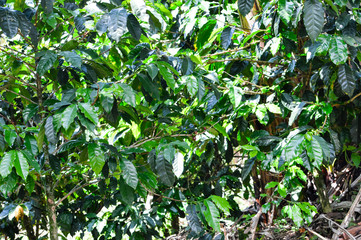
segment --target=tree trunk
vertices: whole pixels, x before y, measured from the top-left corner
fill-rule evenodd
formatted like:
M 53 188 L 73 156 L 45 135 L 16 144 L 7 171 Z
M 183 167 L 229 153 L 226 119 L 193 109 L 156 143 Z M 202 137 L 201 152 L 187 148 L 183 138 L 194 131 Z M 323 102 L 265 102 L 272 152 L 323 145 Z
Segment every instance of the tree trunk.
M 49 224 L 49 230 L 50 240 L 58 240 L 58 230 L 57 221 L 56 206 L 54 194 L 53 189 L 53 185 L 51 181 L 47 183 L 48 184 L 46 188 L 47 200 L 47 213 Z
M 317 190 L 318 196 L 319 194 L 320 202 L 322 207 L 323 213 L 328 213 L 332 212 L 332 210 L 327 194 L 327 189 L 324 181 L 322 177 L 321 172 L 317 171 L 317 176 L 314 176 L 314 180 Z

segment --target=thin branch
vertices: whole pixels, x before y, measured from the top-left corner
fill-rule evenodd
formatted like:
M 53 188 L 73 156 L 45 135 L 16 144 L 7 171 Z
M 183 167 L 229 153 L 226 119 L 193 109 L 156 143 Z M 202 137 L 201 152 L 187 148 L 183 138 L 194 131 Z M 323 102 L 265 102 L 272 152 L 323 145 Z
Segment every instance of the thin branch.
M 29 101 L 34 104 L 38 104 L 36 102 L 22 95 L 11 90 L 7 89 L 3 87 L 0 87 L 0 91 L 1 89 L 5 91 L 10 92 L 16 95 Z
M 350 239 L 355 240 L 355 239 L 345 228 L 341 226 L 337 223 L 331 219 L 325 216 L 325 214 L 321 214 L 318 218 L 319 220 L 319 218 L 323 218 L 327 220 L 330 224 L 331 222 L 331 229 L 333 224 L 334 225 L 335 225 L 347 235 Z M 337 234 L 335 234 L 332 239 L 334 239 L 334 236 Z M 338 237 L 338 234 L 337 235 Z
M 211 54 L 206 55 L 201 57 L 202 58 L 208 58 L 216 56 L 223 55 L 229 53 L 237 52 L 241 50 L 247 49 L 248 48 L 252 45 L 257 43 L 261 41 L 256 41 L 251 44 L 247 44 L 246 46 L 232 49 L 223 51 L 222 52 L 218 52 Z
M 100 179 L 96 179 L 98 180 L 95 180 L 91 182 L 85 183 L 81 185 L 79 185 L 79 184 L 74 187 L 71 191 L 58 201 L 55 205 L 56 207 L 61 204 L 62 200 L 63 202 L 64 200 L 75 192 L 85 187 L 96 183 L 100 181 Z
M 125 148 L 129 148 L 138 147 L 143 144 L 147 142 L 155 140 L 160 139 L 167 137 L 190 137 L 193 135 L 191 134 L 173 134 L 175 135 L 164 136 L 152 137 L 140 140 L 141 141 L 136 142 L 133 144 Z
M 184 200 L 177 199 L 169 197 L 159 194 L 156 193 L 150 190 L 144 186 L 142 182 L 139 181 L 139 182 L 144 189 L 149 193 L 159 197 L 174 201 L 180 202 L 184 202 L 188 203 L 188 201 Z
M 39 38 L 38 42 L 39 42 L 44 38 L 49 35 L 60 27 L 60 25 L 61 25 L 66 22 L 72 19 L 73 18 L 75 17 L 73 16 L 69 17 L 69 18 L 62 21 L 58 23 L 55 27 L 56 28 L 54 28 Z
M 6 73 L 0 73 L 0 75 L 2 75 L 9 78 L 16 80 L 17 80 L 27 86 L 32 88 L 36 90 L 37 89 L 36 86 L 34 86 L 28 83 L 17 77 L 5 74 Z
M 347 214 L 343 220 L 340 226 L 340 228 L 343 228 L 348 226 L 351 218 L 353 215 L 357 206 L 359 203 L 361 199 L 361 187 L 349 210 Z M 339 234 L 337 233 L 335 233 L 332 238 L 333 240 L 338 239 Z M 348 234 L 348 231 L 347 232 Z
M 32 69 L 37 69 L 36 68 L 35 66 L 31 64 L 16 56 L 15 54 L 11 53 L 5 49 L 3 48 L 0 49 L 8 55 L 13 57 L 18 60 L 23 62 L 28 68 L 32 73 L 33 71 Z M 29 67 L 33 68 L 31 69 Z
M 282 65 L 282 66 L 286 65 L 278 62 L 272 62 L 264 61 L 253 59 L 251 59 L 243 57 L 237 57 L 239 58 L 222 59 L 209 60 L 205 63 L 208 64 L 210 64 L 218 62 L 237 61 L 244 61 L 253 62 L 257 63 L 261 65 Z
M 349 100 L 343 103 L 335 104 L 332 105 L 332 107 L 338 107 L 342 105 L 346 105 L 353 102 L 355 99 L 361 96 L 361 92 L 359 93 Z
M 305 229 L 309 232 L 316 236 L 322 240 L 329 240 L 329 239 L 324 237 L 311 229 L 307 227 Z

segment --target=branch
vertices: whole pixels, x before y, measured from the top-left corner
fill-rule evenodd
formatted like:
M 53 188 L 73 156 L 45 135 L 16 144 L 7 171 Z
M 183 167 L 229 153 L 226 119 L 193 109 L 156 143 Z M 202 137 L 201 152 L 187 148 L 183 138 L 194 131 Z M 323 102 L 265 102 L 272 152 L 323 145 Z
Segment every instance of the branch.
M 158 194 L 148 189 L 144 186 L 142 182 L 139 181 L 139 182 L 144 189 L 149 193 L 159 197 L 174 201 L 180 202 L 184 202 L 188 203 L 188 201 L 184 200 L 177 199 L 168 197 L 160 194 Z
M 264 61 L 253 59 L 251 59 L 243 57 L 238 57 L 240 58 L 221 59 L 209 60 L 205 63 L 208 64 L 210 64 L 218 62 L 237 61 L 246 61 L 253 62 L 257 63 L 261 65 L 282 65 L 282 66 L 286 65 L 278 62 L 272 62 Z
M 355 99 L 361 96 L 361 92 L 359 93 L 349 100 L 343 103 L 337 104 L 333 104 L 332 107 L 338 107 L 342 105 L 346 105 L 353 102 Z
M 48 32 L 38 39 L 38 43 L 39 42 L 44 38 L 49 35 L 54 31 L 58 29 L 60 26 L 61 25 L 66 22 L 72 19 L 73 18 L 75 17 L 73 16 L 69 17 L 69 18 L 58 23 L 55 27 L 56 28 L 54 28 Z
M 131 145 L 125 148 L 129 148 L 138 147 L 143 144 L 150 141 L 160 139 L 167 137 L 190 137 L 193 135 L 191 134 L 173 134 L 175 135 L 164 136 L 152 137 L 140 140 Z
M 215 56 L 223 55 L 229 53 L 231 53 L 246 49 L 250 47 L 252 45 L 256 43 L 258 43 L 261 41 L 256 41 L 251 44 L 247 44 L 246 46 L 232 49 L 223 51 L 222 52 L 218 52 L 211 54 L 206 55 L 201 57 L 202 58 L 209 58 Z
M 361 199 L 361 187 L 349 210 L 347 214 L 343 220 L 339 228 L 343 228 L 348 226 L 351 218 L 355 211 L 355 210 Z M 339 234 L 337 233 L 335 233 L 332 238 L 333 240 L 338 239 Z M 347 232 L 348 234 L 348 231 Z
M 0 73 L 0 75 L 2 75 L 9 78 L 16 80 L 17 80 L 23 84 L 36 90 L 37 88 L 34 86 L 28 83 L 17 77 L 5 74 L 6 73 Z
M 97 179 L 91 182 L 85 183 L 84 184 L 79 186 L 79 184 L 77 185 L 67 194 L 56 203 L 55 206 L 56 207 L 63 201 L 72 194 L 77 191 L 85 187 L 96 183 L 100 181 L 100 179 Z
M 30 67 L 32 68 L 35 69 L 37 68 L 33 65 L 29 63 L 18 57 L 14 54 L 13 53 L 9 53 L 6 49 L 2 48 L 0 48 L 0 49 L 8 55 L 13 57 L 18 60 L 24 63 L 25 63 L 29 70 L 33 72 L 34 71 L 29 68 Z
M 8 89 L 3 88 L 5 87 L 0 87 L 0 89 L 4 89 L 2 90 L 10 92 L 16 95 L 29 101 L 34 104 L 38 104 L 36 102 L 20 94 Z
M 323 218 L 327 220 L 330 224 L 331 222 L 331 228 L 333 231 L 332 227 L 332 223 L 333 224 L 340 228 L 340 230 L 342 230 L 350 239 L 355 240 L 355 239 L 347 230 L 342 227 L 337 223 L 335 222 L 331 219 L 325 216 L 325 214 L 321 214 L 318 218 L 319 220 L 319 218 Z M 334 238 L 336 234 L 335 233 L 332 239 L 334 239 Z M 338 237 L 338 234 L 337 235 Z

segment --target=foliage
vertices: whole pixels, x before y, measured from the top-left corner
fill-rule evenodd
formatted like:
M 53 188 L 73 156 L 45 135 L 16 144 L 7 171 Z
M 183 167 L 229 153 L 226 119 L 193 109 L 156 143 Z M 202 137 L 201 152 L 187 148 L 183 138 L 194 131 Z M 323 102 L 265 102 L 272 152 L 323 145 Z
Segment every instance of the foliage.
M 161 238 L 179 229 L 179 218 L 187 218 L 190 237 L 208 237 L 220 230 L 220 218 L 236 219 L 242 214 L 236 200 L 244 188 L 243 198 L 255 197 L 262 205 L 265 215 L 275 206 L 298 227 L 312 222 L 317 209 L 309 203 L 305 190 L 308 183 L 323 181 L 322 174 L 343 156 L 358 168 L 360 161 L 357 146 L 360 142 L 360 34 L 360 0 L 345 1 L 291 0 L 274 1 L 250 0 L 226 1 L 186 0 L 172 1 L 113 0 L 107 1 L 38 1 L 10 0 L 1 1 L 0 78 L 0 187 L 2 208 L 0 232 L 13 239 L 23 230 L 30 239 L 39 239 L 43 228 L 53 239 L 91 232 L 94 239 L 121 239 L 126 235 L 133 239 Z M 320 195 L 323 211 L 328 212 L 329 201 Z M 317 186 L 319 195 L 322 184 Z

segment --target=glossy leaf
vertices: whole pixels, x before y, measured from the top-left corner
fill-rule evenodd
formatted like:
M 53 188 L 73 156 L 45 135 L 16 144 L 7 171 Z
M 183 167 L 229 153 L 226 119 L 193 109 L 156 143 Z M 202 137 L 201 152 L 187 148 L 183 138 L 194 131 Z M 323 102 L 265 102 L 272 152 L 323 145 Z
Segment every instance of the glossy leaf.
M 8 152 L 3 156 L 3 157 L 0 163 L 0 173 L 3 178 L 7 177 L 11 172 L 13 165 L 14 167 L 14 163 L 16 156 L 16 151 L 12 150 Z
M 175 155 L 173 163 L 173 171 L 175 175 L 175 176 L 179 178 L 182 174 L 184 170 L 184 155 L 179 152 L 178 151 Z
M 56 144 L 57 141 L 56 136 L 54 129 L 53 122 L 53 117 L 51 116 L 47 118 L 45 125 L 45 136 L 46 136 L 48 141 L 52 144 Z
M 0 19 L 0 27 L 7 37 L 12 38 L 17 34 L 18 30 L 18 25 L 19 27 L 18 20 L 13 10 L 12 12 L 10 9 L 1 7 L 0 10 L 0 15 L 2 16 Z
M 67 130 L 72 123 L 74 122 L 74 118 L 76 117 L 77 105 L 73 104 L 66 108 L 62 114 L 61 122 L 63 127 Z
M 254 0 L 239 0 L 237 1 L 238 7 L 238 9 L 241 15 L 246 16 L 251 10 L 254 4 Z
M 98 174 L 100 173 L 105 163 L 105 158 L 104 153 L 101 149 L 100 146 L 95 143 L 89 143 L 88 146 L 88 150 L 89 162 L 90 166 L 95 173 Z
M 29 170 L 29 165 L 27 160 L 25 156 L 24 156 L 22 152 L 18 151 L 16 153 L 11 156 L 15 156 L 14 160 L 13 158 L 13 163 L 17 173 L 25 182 L 27 177 L 28 176 Z
M 292 112 L 290 118 L 289 117 L 289 121 L 288 125 L 291 126 L 298 117 L 299 115 L 303 109 L 303 108 L 306 104 L 306 102 L 300 102 L 295 108 Z
M 122 174 L 126 184 L 127 184 L 134 189 L 136 189 L 138 182 L 137 172 L 135 167 L 133 163 L 130 161 L 126 159 L 122 158 L 120 162 L 120 167 L 122 171 Z
M 191 75 L 192 76 L 188 76 L 184 77 L 189 94 L 193 97 L 195 96 L 198 90 L 198 82 L 196 77 Z
M 347 64 L 343 64 L 338 67 L 338 81 L 341 87 L 341 88 L 347 95 L 352 96 L 354 91 L 356 87 L 356 82 L 352 71 L 348 65 Z
M 175 90 L 175 80 L 171 71 L 161 62 L 157 62 L 157 64 L 159 71 L 163 77 L 165 81 L 166 81 L 168 86 L 173 90 Z
M 99 123 L 98 122 L 98 118 L 96 113 L 95 112 L 93 107 L 88 103 L 79 103 L 78 106 L 80 110 L 87 118 L 88 119 L 95 124 Z
M 213 195 L 210 197 L 211 199 L 217 207 L 225 213 L 229 214 L 230 213 L 229 210 L 232 209 L 228 201 L 225 199 L 219 196 Z
M 210 21 L 203 25 L 200 30 L 197 41 L 197 48 L 202 48 L 207 42 L 212 33 L 213 30 L 216 25 L 216 20 L 210 20 Z
M 162 154 L 158 154 L 155 161 L 156 166 L 155 167 L 156 171 L 159 176 L 159 181 L 164 184 L 168 186 L 173 186 L 173 185 L 175 181 L 175 177 L 173 172 L 172 165 L 165 158 Z
M 141 36 L 142 31 L 141 26 L 137 19 L 133 14 L 129 14 L 127 18 L 127 26 L 128 30 L 135 40 L 136 39 L 138 42 Z
M 122 8 L 118 9 L 114 9 L 109 12 L 108 32 L 109 39 L 119 42 L 120 38 L 127 32 L 127 13 L 126 9 Z
M 341 37 L 337 36 L 333 36 L 330 41 L 330 45 L 329 52 L 331 60 L 334 64 L 338 65 L 343 64 L 346 62 L 347 58 L 347 46 Z
M 321 2 L 317 0 L 306 0 L 304 4 L 303 14 L 304 12 L 303 18 L 306 30 L 312 41 L 315 41 L 319 34 L 321 33 L 324 22 L 324 10 Z
M 57 55 L 54 52 L 50 51 L 46 51 L 44 55 L 41 57 L 39 62 L 37 66 L 37 73 L 41 76 L 45 74 L 46 72 L 52 68 L 54 64 L 57 59 Z
M 287 145 L 284 150 L 286 160 L 289 161 L 293 160 L 293 158 L 297 157 L 302 149 L 301 147 L 301 143 L 302 143 L 304 139 L 304 135 L 302 134 L 298 134 L 291 139 Z
M 62 54 L 60 55 L 64 56 L 65 60 L 71 64 L 75 67 L 77 68 L 81 68 L 82 62 L 82 60 L 80 56 L 76 53 L 72 51 L 65 51 L 60 53 Z
M 285 24 L 288 24 L 290 21 L 292 17 L 294 9 L 295 4 L 291 1 L 284 0 L 280 0 L 279 2 L 278 0 L 278 7 L 279 11 L 278 12 L 281 19 Z
M 196 206 L 192 204 L 188 205 L 186 210 L 187 214 L 186 219 L 187 217 L 188 223 L 192 231 L 198 234 L 199 233 L 203 230 L 203 229 L 202 225 L 197 215 L 196 208 Z
M 220 232 L 220 221 L 219 216 L 220 218 L 219 212 L 217 208 L 214 203 L 209 200 L 205 200 L 204 203 L 205 207 L 206 205 L 206 210 L 204 213 L 204 215 L 206 219 L 208 224 L 215 230 L 219 232 Z

